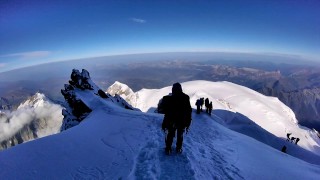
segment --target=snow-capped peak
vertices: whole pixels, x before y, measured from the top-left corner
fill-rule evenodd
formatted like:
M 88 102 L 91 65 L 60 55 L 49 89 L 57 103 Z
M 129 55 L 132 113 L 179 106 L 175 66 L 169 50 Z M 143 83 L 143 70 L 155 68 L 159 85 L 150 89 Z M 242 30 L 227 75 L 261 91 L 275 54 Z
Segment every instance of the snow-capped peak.
M 21 103 L 18 107 L 19 110 L 19 108 L 34 107 L 39 107 L 37 106 L 41 107 L 44 106 L 45 103 L 51 103 L 51 101 L 42 93 L 37 92 L 36 94 L 28 98 L 25 102 Z
M 0 118 L 0 149 L 4 149 L 28 141 L 38 138 L 54 134 L 60 132 L 60 128 L 62 121 L 62 113 L 61 115 L 62 108 L 61 106 L 52 102 L 43 94 L 38 92 L 34 95 L 28 98 L 25 102 L 21 103 L 17 109 L 13 111 L 4 111 Z
M 134 93 L 131 88 L 130 88 L 125 84 L 118 82 L 120 81 L 115 81 L 115 83 L 110 86 L 107 91 L 112 95 L 114 96 L 116 94 L 122 95 L 120 94 L 128 95 Z
M 125 84 L 118 82 L 120 81 L 115 81 L 115 83 L 110 86 L 107 90 L 106 92 L 113 96 L 115 96 L 117 93 L 120 96 L 131 105 L 134 107 L 136 107 L 136 101 L 137 97 L 135 93 L 134 93 L 132 89 Z

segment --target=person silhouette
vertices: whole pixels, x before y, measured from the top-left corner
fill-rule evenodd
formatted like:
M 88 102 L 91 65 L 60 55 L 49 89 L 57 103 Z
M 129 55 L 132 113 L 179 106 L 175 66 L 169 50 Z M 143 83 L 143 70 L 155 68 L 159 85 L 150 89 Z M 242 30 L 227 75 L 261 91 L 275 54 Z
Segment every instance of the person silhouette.
M 281 150 L 282 152 L 286 153 L 287 147 L 284 145 Z
M 287 141 L 290 141 L 290 135 L 293 133 L 287 133 Z
M 206 113 L 209 113 L 209 108 L 208 110 L 209 103 L 209 99 L 207 97 L 205 100 Z
M 165 140 L 166 146 L 165 151 L 168 156 L 171 152 L 172 141 L 177 131 L 176 152 L 181 154 L 182 150 L 183 138 L 183 134 L 185 130 L 188 132 L 191 121 L 191 116 L 192 110 L 189 99 L 189 96 L 182 92 L 182 88 L 180 83 L 175 83 L 172 87 L 172 96 L 163 96 L 163 109 L 165 114 L 162 125 L 162 131 L 169 131 L 166 135 Z
M 199 99 L 198 98 L 195 105 L 197 106 L 197 112 L 196 110 L 197 114 L 200 114 L 201 100 Z
M 211 101 L 208 106 L 208 113 L 211 117 L 212 107 L 213 109 L 212 105 L 212 101 Z

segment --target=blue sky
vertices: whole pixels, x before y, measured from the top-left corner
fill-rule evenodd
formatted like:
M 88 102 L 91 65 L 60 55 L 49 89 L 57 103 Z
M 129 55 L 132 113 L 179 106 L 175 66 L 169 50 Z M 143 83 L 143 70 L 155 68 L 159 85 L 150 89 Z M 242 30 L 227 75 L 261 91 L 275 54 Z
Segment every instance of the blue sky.
M 320 61 L 320 1 L 316 0 L 248 0 L 206 1 L 109 1 L 103 0 L 99 1 L 81 0 L 72 1 L 62 0 L 31 0 L 25 1 L 5 0 L 0 2 L 0 72 L 20 67 L 53 61 L 117 54 L 186 51 L 215 51 L 267 53 L 293 54 Z

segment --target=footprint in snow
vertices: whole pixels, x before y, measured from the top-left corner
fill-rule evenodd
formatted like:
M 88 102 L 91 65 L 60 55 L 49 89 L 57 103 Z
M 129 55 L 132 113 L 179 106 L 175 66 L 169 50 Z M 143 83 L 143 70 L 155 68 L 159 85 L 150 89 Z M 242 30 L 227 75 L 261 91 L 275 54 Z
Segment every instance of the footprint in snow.
M 183 152 L 181 153 L 183 154 L 176 154 L 174 151 L 171 155 L 167 155 L 164 153 L 164 149 L 160 149 L 159 152 L 160 168 L 161 170 L 160 175 L 160 179 L 177 179 L 177 180 L 181 179 L 185 180 L 186 179 L 195 179 L 195 172 L 191 166 L 190 162 L 187 156 L 187 150 Z

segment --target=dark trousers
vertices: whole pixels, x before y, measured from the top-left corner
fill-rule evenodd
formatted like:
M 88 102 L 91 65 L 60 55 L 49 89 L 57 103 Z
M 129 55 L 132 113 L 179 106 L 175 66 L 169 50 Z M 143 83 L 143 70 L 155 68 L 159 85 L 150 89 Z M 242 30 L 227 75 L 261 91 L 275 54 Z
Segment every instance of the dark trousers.
M 166 147 L 167 149 L 171 149 L 172 144 L 173 142 L 173 138 L 175 137 L 175 133 L 177 130 L 177 138 L 176 145 L 176 149 L 180 149 L 182 148 L 183 138 L 184 129 L 178 128 L 179 129 L 175 128 L 173 128 L 168 130 L 168 133 L 166 137 Z
M 200 114 L 200 106 L 197 105 L 197 114 Z

